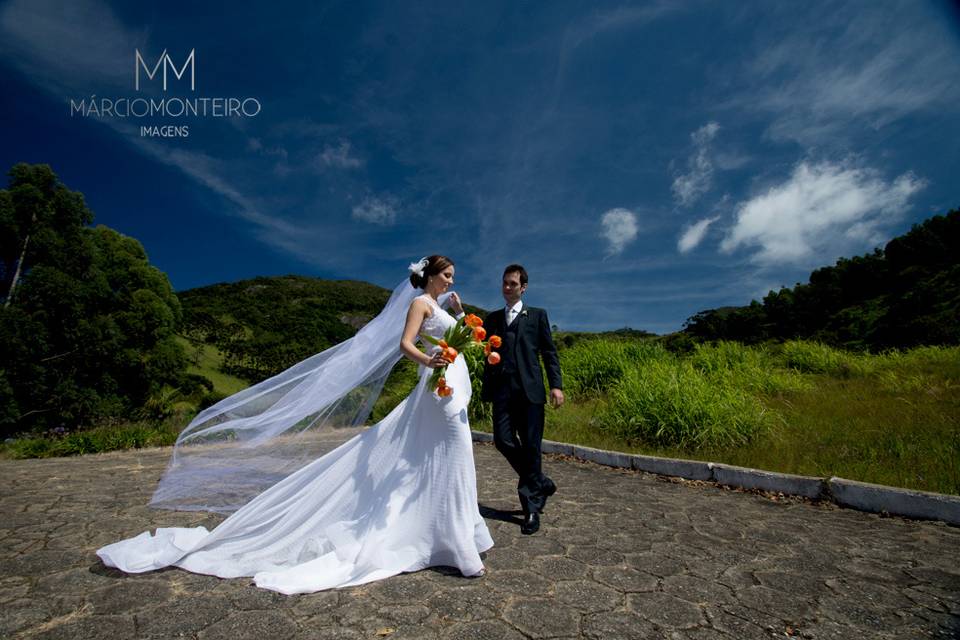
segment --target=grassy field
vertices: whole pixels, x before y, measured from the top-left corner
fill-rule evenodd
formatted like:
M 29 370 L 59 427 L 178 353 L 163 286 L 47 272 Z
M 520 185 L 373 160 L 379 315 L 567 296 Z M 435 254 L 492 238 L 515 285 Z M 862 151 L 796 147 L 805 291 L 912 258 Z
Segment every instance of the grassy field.
M 666 350 L 658 339 L 581 337 L 559 342 L 567 403 L 559 409 L 548 408 L 545 435 L 548 439 L 622 451 L 718 462 L 814 476 L 840 476 L 856 480 L 960 495 L 960 348 L 927 347 L 875 355 L 849 353 L 816 343 L 799 341 L 750 348 L 733 342 L 694 346 L 690 352 L 679 355 Z M 171 444 L 193 414 L 187 403 L 178 403 L 163 421 L 108 425 L 58 438 L 23 439 L 5 447 L 7 455 L 18 457 L 65 455 L 118 448 Z M 371 417 L 378 420 L 406 395 L 415 381 L 416 367 L 404 360 L 388 381 Z M 243 381 L 217 372 L 222 357 L 210 346 L 196 356 L 194 371 L 213 380 L 217 394 L 231 395 L 245 386 Z M 473 428 L 490 431 L 489 406 L 479 402 L 479 380 L 474 376 Z
M 203 375 L 213 382 L 216 391 L 227 396 L 235 393 L 247 387 L 248 383 L 242 379 L 221 372 L 219 367 L 223 364 L 224 357 L 217 348 L 211 345 L 205 344 L 198 348 L 194 346 L 187 340 L 181 336 L 177 336 L 177 340 L 184 348 L 187 353 L 191 363 L 188 367 L 188 372 Z
M 960 494 L 960 348 L 929 347 L 880 355 L 857 355 L 806 342 L 793 342 L 771 347 L 747 347 L 730 343 L 699 347 L 691 354 L 679 357 L 657 349 L 611 359 L 610 350 L 625 349 L 626 345 L 584 344 L 560 353 L 571 401 L 559 410 L 547 410 L 546 439 L 630 452 L 718 462 L 805 475 L 838 476 L 869 482 L 954 494 Z M 595 359 L 621 368 L 624 374 L 603 385 L 584 385 L 591 367 L 584 366 L 585 352 L 604 356 Z

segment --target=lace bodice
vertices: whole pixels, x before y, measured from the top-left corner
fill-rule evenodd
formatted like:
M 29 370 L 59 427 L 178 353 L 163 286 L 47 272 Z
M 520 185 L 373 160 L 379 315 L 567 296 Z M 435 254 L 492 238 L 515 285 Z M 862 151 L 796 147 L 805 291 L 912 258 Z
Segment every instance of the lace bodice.
M 425 300 L 431 307 L 433 311 L 432 315 L 424 320 L 420 329 L 420 333 L 426 334 L 438 339 L 442 337 L 447 328 L 455 324 L 456 320 L 447 312 L 441 308 L 431 296 L 425 294 L 419 297 Z

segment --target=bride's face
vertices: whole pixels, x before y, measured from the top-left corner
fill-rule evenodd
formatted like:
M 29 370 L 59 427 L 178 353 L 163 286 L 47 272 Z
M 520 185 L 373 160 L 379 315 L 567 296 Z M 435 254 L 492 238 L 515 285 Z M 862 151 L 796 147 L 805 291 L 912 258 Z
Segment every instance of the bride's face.
M 437 295 L 445 293 L 454 282 L 454 266 L 449 266 L 439 273 L 432 277 L 432 284 Z

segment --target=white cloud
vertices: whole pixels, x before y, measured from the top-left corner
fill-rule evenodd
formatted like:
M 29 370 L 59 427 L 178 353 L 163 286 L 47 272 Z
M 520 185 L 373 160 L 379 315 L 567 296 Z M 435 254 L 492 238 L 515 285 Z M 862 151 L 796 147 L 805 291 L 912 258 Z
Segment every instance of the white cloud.
M 697 146 L 703 146 L 710 142 L 717 134 L 720 128 L 719 124 L 712 120 L 691 134 L 691 137 Z
M 683 206 L 688 206 L 694 202 L 709 189 L 713 173 L 713 164 L 709 152 L 709 145 L 716 135 L 720 128 L 717 122 L 711 121 L 691 134 L 695 148 L 695 152 L 688 160 L 689 172 L 675 178 L 672 187 L 675 198 Z
M 352 216 L 356 219 L 373 224 L 388 226 L 394 223 L 396 218 L 396 209 L 393 203 L 387 201 L 376 197 L 368 197 L 358 205 L 354 206 L 352 212 Z
M 814 164 L 804 161 L 797 165 L 789 179 L 764 193 L 738 205 L 735 223 L 721 243 L 721 251 L 730 252 L 741 247 L 757 247 L 751 259 L 758 264 L 794 263 L 801 264 L 835 258 L 846 253 L 864 249 L 865 245 L 878 243 L 882 240 L 881 228 L 894 220 L 907 209 L 910 197 L 925 186 L 925 181 L 907 172 L 889 183 L 884 181 L 875 170 L 828 162 Z
M 636 215 L 627 209 L 615 208 L 604 213 L 601 219 L 602 235 L 609 243 L 608 255 L 620 254 L 626 246 L 635 239 L 638 233 L 638 228 Z
M 678 241 L 678 251 L 682 253 L 687 253 L 701 243 L 708 229 L 712 223 L 719 219 L 719 216 L 711 218 L 706 218 L 699 221 L 687 228 L 683 233 Z
M 317 163 L 322 167 L 331 167 L 343 169 L 348 169 L 359 168 L 362 164 L 361 160 L 351 154 L 351 143 L 345 140 L 340 142 L 338 147 L 325 146 L 324 151 L 317 156 Z

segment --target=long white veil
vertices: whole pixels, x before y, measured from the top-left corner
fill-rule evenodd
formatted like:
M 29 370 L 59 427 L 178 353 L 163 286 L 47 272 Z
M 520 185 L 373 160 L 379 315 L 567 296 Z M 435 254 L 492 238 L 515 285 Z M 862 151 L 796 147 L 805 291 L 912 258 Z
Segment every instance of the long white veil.
M 249 387 L 200 412 L 180 434 L 175 444 L 171 460 L 150 502 L 150 506 L 164 509 L 233 512 L 256 495 L 314 459 L 321 453 L 333 429 L 358 426 L 366 420 L 391 370 L 401 356 L 399 344 L 409 305 L 420 292 L 405 279 L 393 292 L 383 310 L 350 339 L 312 356 L 270 378 Z

